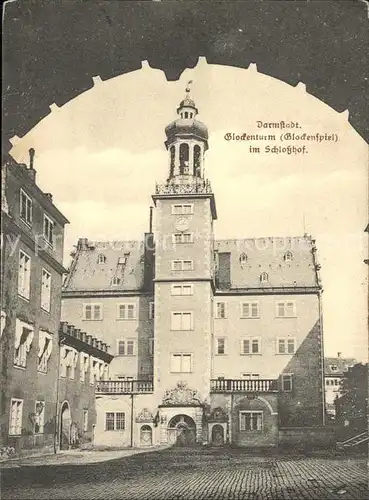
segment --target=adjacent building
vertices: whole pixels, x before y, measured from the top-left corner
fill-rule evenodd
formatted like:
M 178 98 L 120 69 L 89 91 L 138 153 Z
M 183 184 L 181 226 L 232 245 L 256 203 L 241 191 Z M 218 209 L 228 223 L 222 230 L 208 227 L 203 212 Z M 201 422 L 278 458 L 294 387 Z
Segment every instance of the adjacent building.
M 321 288 L 315 242 L 310 236 L 283 238 L 244 238 L 243 233 L 238 240 L 217 240 L 214 236 L 214 224 L 218 216 L 214 192 L 204 174 L 204 164 L 208 143 L 208 128 L 197 119 L 198 109 L 188 93 L 177 109 L 177 118 L 165 128 L 168 159 L 166 182 L 157 185 L 153 196 L 155 231 L 151 226 L 140 242 L 95 242 L 80 238 L 63 291 L 62 318 L 98 336 L 111 345 L 113 355 L 109 379 L 97 383 L 95 443 L 118 446 L 144 446 L 153 444 L 230 443 L 242 446 L 275 446 L 287 439 L 298 439 L 321 430 L 324 423 L 324 381 Z
M 66 270 L 63 266 L 63 251 L 64 225 L 69 222 L 53 203 L 52 194 L 42 192 L 36 182 L 36 172 L 33 166 L 34 150 L 30 149 L 30 165 L 19 164 L 9 157 L 2 169 L 2 188 L 1 307 L 1 340 L 0 344 L 1 374 L 1 421 L 0 446 L 11 446 L 17 450 L 38 449 L 53 447 L 54 442 L 57 395 L 57 378 L 59 359 L 58 336 L 60 317 L 62 277 Z
M 60 358 L 58 390 L 58 396 L 59 422 L 56 443 L 58 449 L 66 449 L 79 446 L 88 443 L 93 443 L 94 437 L 94 428 L 96 424 L 95 393 L 96 383 L 109 378 L 109 364 L 114 357 L 108 353 L 108 345 L 100 340 L 66 322 L 62 322 L 59 330 L 60 346 Z
M 350 367 L 354 366 L 358 362 L 353 358 L 344 358 L 340 352 L 338 352 L 336 357 L 325 357 L 324 362 L 325 395 L 327 415 L 333 419 L 335 418 L 336 414 L 335 401 L 340 395 L 340 390 L 342 383 L 343 377 Z

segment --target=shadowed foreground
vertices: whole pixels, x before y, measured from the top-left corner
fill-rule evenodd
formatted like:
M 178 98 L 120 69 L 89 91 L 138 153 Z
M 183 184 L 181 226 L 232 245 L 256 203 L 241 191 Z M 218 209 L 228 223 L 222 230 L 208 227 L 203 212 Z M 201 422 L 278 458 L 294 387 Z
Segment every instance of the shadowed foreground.
M 2 470 L 2 499 L 95 499 L 127 499 L 131 500 L 164 499 L 309 499 L 363 499 L 368 497 L 366 459 L 323 456 L 281 455 L 260 452 L 252 454 L 240 449 L 171 448 L 93 464 L 65 465 L 24 466 Z

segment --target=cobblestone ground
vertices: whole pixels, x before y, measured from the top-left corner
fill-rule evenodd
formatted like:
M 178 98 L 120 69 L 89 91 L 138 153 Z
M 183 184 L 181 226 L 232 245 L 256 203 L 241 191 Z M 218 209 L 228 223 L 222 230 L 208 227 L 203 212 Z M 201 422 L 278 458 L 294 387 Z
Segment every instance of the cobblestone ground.
M 286 456 L 251 454 L 243 450 L 222 449 L 172 448 L 103 462 L 98 464 L 26 466 L 2 470 L 2 500 L 34 499 L 41 500 L 71 499 L 96 500 L 111 499 L 146 500 L 241 499 L 294 499 L 349 499 L 355 500 L 368 498 L 368 472 L 366 460 L 361 458 Z

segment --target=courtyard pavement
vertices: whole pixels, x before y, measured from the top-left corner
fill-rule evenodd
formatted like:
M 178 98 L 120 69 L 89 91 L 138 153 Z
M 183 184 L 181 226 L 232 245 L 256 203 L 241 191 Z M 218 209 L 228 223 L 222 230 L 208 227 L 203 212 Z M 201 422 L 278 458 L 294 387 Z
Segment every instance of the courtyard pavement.
M 347 458 L 330 455 L 316 456 L 292 455 L 262 452 L 251 453 L 243 449 L 215 448 L 168 448 L 124 456 L 117 456 L 113 459 L 92 463 L 47 464 L 47 460 L 41 465 L 21 464 L 13 468 L 3 468 L 1 472 L 2 500 L 35 499 L 39 500 L 74 499 L 98 500 L 102 499 L 153 500 L 216 500 L 306 499 L 349 499 L 355 500 L 368 498 L 368 471 L 366 457 Z

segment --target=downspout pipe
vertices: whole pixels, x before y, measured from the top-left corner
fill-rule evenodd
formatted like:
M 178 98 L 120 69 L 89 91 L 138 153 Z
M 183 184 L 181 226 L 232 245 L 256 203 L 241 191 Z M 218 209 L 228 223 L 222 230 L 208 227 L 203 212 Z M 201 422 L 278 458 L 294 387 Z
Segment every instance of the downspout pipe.
M 133 447 L 133 439 L 134 421 L 134 413 L 133 415 L 134 407 L 134 395 L 132 392 L 131 397 L 131 432 L 130 445 L 132 449 Z

